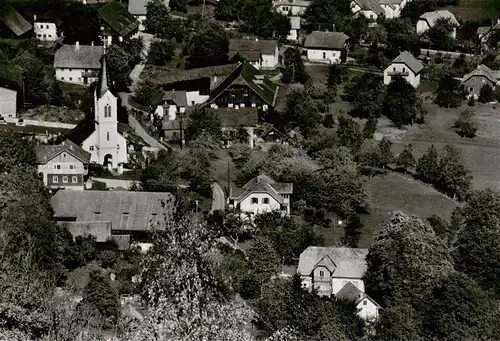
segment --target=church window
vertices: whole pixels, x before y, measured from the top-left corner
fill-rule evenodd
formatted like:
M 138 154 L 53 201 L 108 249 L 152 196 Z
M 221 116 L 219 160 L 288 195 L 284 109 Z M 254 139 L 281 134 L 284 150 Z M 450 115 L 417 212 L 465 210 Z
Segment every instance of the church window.
M 109 104 L 107 104 L 104 109 L 104 117 L 111 117 L 111 108 Z
M 107 139 L 108 142 L 110 140 L 110 136 L 109 132 L 106 133 Z

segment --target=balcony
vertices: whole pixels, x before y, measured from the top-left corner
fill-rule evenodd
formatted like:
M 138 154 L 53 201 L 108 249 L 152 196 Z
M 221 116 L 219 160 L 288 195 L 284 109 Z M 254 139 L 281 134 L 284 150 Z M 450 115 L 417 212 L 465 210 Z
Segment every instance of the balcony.
M 398 76 L 405 77 L 409 76 L 409 71 L 399 71 L 395 70 L 397 71 L 390 71 L 389 70 L 388 75 L 392 77 L 394 76 Z

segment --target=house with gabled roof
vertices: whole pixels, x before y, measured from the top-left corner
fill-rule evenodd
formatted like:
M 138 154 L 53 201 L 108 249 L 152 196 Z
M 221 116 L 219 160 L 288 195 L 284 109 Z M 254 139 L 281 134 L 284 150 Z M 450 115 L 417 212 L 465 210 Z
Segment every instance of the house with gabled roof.
M 57 145 L 39 145 L 35 147 L 36 160 L 38 172 L 43 175 L 43 182 L 48 188 L 57 189 L 79 190 L 80 191 L 84 190 L 84 178 L 88 172 L 88 165 L 90 161 L 91 154 L 87 152 L 77 145 L 69 140 L 66 140 Z
M 350 4 L 351 10 L 353 14 L 357 16 L 362 15 L 368 19 L 376 21 L 379 16 L 386 15 L 384 10 L 377 0 L 352 0 Z
M 398 55 L 384 71 L 384 84 L 388 85 L 394 77 L 402 77 L 410 84 L 416 89 L 420 84 L 420 76 L 423 69 L 422 63 L 415 58 L 412 54 L 406 51 L 403 51 Z
M 468 98 L 472 97 L 477 99 L 483 86 L 488 85 L 494 89 L 500 80 L 500 70 L 493 70 L 483 64 L 479 64 L 474 70 L 463 77 L 461 81 L 463 87 Z
M 0 117 L 17 117 L 17 111 L 18 105 L 22 96 L 20 96 L 22 92 L 20 86 L 16 82 L 6 79 L 0 77 Z
M 335 296 L 336 299 L 340 299 L 352 301 L 356 304 L 356 309 L 357 307 L 359 317 L 365 320 L 376 320 L 379 316 L 379 311 L 383 308 L 369 296 L 354 285 L 350 281 L 342 287 L 342 288 Z
M 273 0 L 273 7 L 278 12 L 284 15 L 299 16 L 304 15 L 307 8 L 311 5 L 312 1 L 306 0 Z
M 103 46 L 81 45 L 77 41 L 74 45 L 64 45 L 57 50 L 54 57 L 54 66 L 56 74 L 55 76 L 57 80 L 65 82 L 83 85 L 89 85 L 98 79 L 99 70 L 101 67 L 101 61 L 103 54 Z
M 342 32 L 330 32 L 314 31 L 306 37 L 303 47 L 307 49 L 307 57 L 309 61 L 333 64 L 341 63 L 344 55 L 347 56 L 347 44 L 349 36 Z
M 0 36 L 12 38 L 27 38 L 32 31 L 33 27 L 31 23 L 26 20 L 23 16 L 12 7 L 8 6 L 9 7 L 3 7 L 0 11 Z
M 266 175 L 261 174 L 251 180 L 241 188 L 235 187 L 230 187 L 228 198 L 228 203 L 230 207 L 237 208 L 242 212 L 248 214 L 252 217 L 259 214 L 275 211 L 281 212 L 284 215 L 290 215 L 290 201 L 293 190 L 293 183 L 277 183 Z
M 318 295 L 325 296 L 329 296 L 337 294 L 349 281 L 363 293 L 365 290 L 362 277 L 367 267 L 365 259 L 368 253 L 367 249 L 341 247 L 324 247 L 310 246 L 300 254 L 297 272 L 302 277 L 302 284 L 305 289 L 317 291 Z
M 385 15 L 384 15 L 386 19 L 391 19 L 400 17 L 402 9 L 403 9 L 406 4 L 406 0 L 379 0 L 378 2 L 380 6 L 384 9 Z
M 103 44 L 108 45 L 112 44 L 114 42 L 120 42 L 128 39 L 137 37 L 138 35 L 140 23 L 127 9 L 117 2 L 110 2 L 98 10 L 99 17 L 101 25 L 101 37 Z
M 416 30 L 418 34 L 422 34 L 432 27 L 441 19 L 448 19 L 455 26 L 451 34 L 452 38 L 456 38 L 456 28 L 460 26 L 458 21 L 454 15 L 454 14 L 447 10 L 436 10 L 431 12 L 427 12 L 421 15 L 418 21 L 416 26 Z
M 243 39 L 230 39 L 229 41 L 228 56 L 229 60 L 235 60 L 239 61 L 244 60 L 248 61 L 251 65 L 258 69 L 262 68 L 273 69 L 277 67 L 279 63 L 278 45 L 276 40 Z

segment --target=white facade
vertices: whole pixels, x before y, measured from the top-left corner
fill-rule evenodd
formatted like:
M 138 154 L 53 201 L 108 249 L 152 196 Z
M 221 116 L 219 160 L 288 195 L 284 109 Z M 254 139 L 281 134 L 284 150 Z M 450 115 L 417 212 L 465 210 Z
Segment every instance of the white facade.
M 316 49 L 308 48 L 307 52 L 307 56 L 308 60 L 314 62 L 318 62 L 332 64 L 337 64 L 341 62 L 341 51 L 339 50 L 334 50 Z
M 17 91 L 2 87 L 0 87 L 0 116 L 5 117 L 17 117 Z
M 417 34 L 422 34 L 428 30 L 429 29 L 430 29 L 429 23 L 426 21 L 428 20 L 420 19 L 419 20 L 417 23 L 416 28 Z M 456 39 L 456 28 L 453 28 L 453 30 L 451 33 L 452 38 L 455 39 Z
M 60 81 L 77 84 L 84 85 L 88 85 L 95 81 L 97 81 L 98 77 L 98 69 L 93 69 L 71 68 L 56 68 L 56 79 Z
M 83 162 L 78 159 L 67 152 L 63 151 L 50 160 L 45 164 L 40 164 L 37 166 L 38 172 L 42 174 L 44 184 L 50 188 L 64 188 L 70 190 L 84 190 L 83 176 L 87 174 L 88 171 Z
M 384 84 L 387 85 L 391 82 L 393 76 L 398 75 L 405 79 L 405 80 L 415 88 L 417 88 L 420 84 L 420 73 L 416 75 L 406 64 L 400 63 L 393 63 L 384 70 Z
M 359 301 L 356 307 L 357 307 L 358 311 L 358 316 L 363 319 L 366 320 L 374 320 L 378 319 L 379 315 L 379 307 L 373 300 L 368 297 L 365 296 L 362 300 Z
M 165 104 L 163 105 L 158 105 L 156 109 L 154 114 L 160 116 L 158 117 L 162 118 L 167 114 L 168 116 L 168 120 L 171 121 L 176 119 L 177 113 L 184 114 L 186 108 L 184 107 L 178 107 L 174 104 L 170 104 L 170 105 Z
M 281 204 L 272 197 L 267 193 L 252 193 L 247 197 L 240 202 L 240 211 L 250 213 L 254 215 L 270 212 L 281 209 Z
M 117 169 L 120 164 L 127 163 L 127 146 L 126 139 L 118 132 L 117 107 L 117 99 L 109 89 L 98 99 L 97 89 L 94 97 L 95 119 L 95 131 L 82 143 L 82 148 L 92 154 L 90 162 L 94 162 L 103 165 L 106 163 L 110 163 L 113 169 Z
M 304 14 L 311 2 L 309 1 L 302 1 L 298 0 L 298 1 L 291 2 L 289 3 L 285 1 L 278 1 L 274 2 L 274 6 L 278 13 L 282 14 L 283 15 L 302 16 Z
M 352 13 L 356 14 L 357 15 L 362 15 L 368 19 L 377 20 L 378 16 L 378 14 L 371 10 L 366 10 L 368 9 L 362 10 L 361 8 L 355 1 L 351 1 L 350 5 Z
M 35 22 L 34 25 L 34 33 L 36 38 L 41 41 L 56 41 L 57 39 L 57 29 L 55 23 L 45 22 Z
M 186 94 L 187 106 L 192 106 L 206 102 L 209 98 L 211 96 L 207 95 L 202 95 L 201 96 L 200 91 L 186 91 Z
M 134 16 L 140 23 L 139 27 L 139 31 L 141 32 L 145 30 L 145 25 L 146 15 L 134 15 Z
M 398 4 L 392 4 L 392 6 L 387 4 L 381 4 L 381 6 L 384 10 L 385 14 L 385 18 L 388 19 L 399 18 L 401 14 L 402 6 Z

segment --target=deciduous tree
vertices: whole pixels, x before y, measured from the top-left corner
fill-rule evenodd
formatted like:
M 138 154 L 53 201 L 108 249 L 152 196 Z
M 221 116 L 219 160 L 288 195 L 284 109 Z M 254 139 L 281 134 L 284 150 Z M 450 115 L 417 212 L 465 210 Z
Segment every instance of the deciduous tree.
M 479 101 L 482 103 L 487 103 L 491 102 L 495 100 L 495 96 L 494 92 L 492 88 L 489 84 L 486 84 L 481 87 L 479 97 Z
M 148 55 L 148 62 L 154 65 L 163 66 L 173 58 L 175 49 L 175 43 L 171 41 L 152 41 Z
M 438 88 L 435 95 L 435 103 L 442 107 L 453 108 L 460 106 L 465 97 L 463 91 L 462 87 L 459 81 L 455 79 L 450 75 L 446 75 L 441 78 L 439 82 Z
M 403 77 L 396 77 L 389 85 L 387 89 L 387 94 L 383 102 L 382 113 L 386 116 L 400 129 L 403 125 L 412 125 L 416 119 L 422 116 L 423 111 L 421 101 L 417 96 L 416 92 L 413 86 L 408 83 Z
M 460 115 L 459 119 L 454 123 L 454 127 L 457 133 L 461 136 L 470 138 L 474 137 L 478 128 L 478 125 L 474 118 L 474 114 L 471 110 L 465 109 Z
M 413 155 L 412 145 L 410 143 L 409 145 L 405 145 L 404 150 L 398 156 L 396 163 L 398 167 L 402 167 L 405 172 L 406 173 L 410 167 L 414 167 L 416 163 L 416 161 Z
M 362 233 L 363 225 L 359 215 L 352 215 L 347 218 L 347 222 L 344 228 L 344 235 L 342 241 L 347 247 L 355 248 L 357 247 Z

